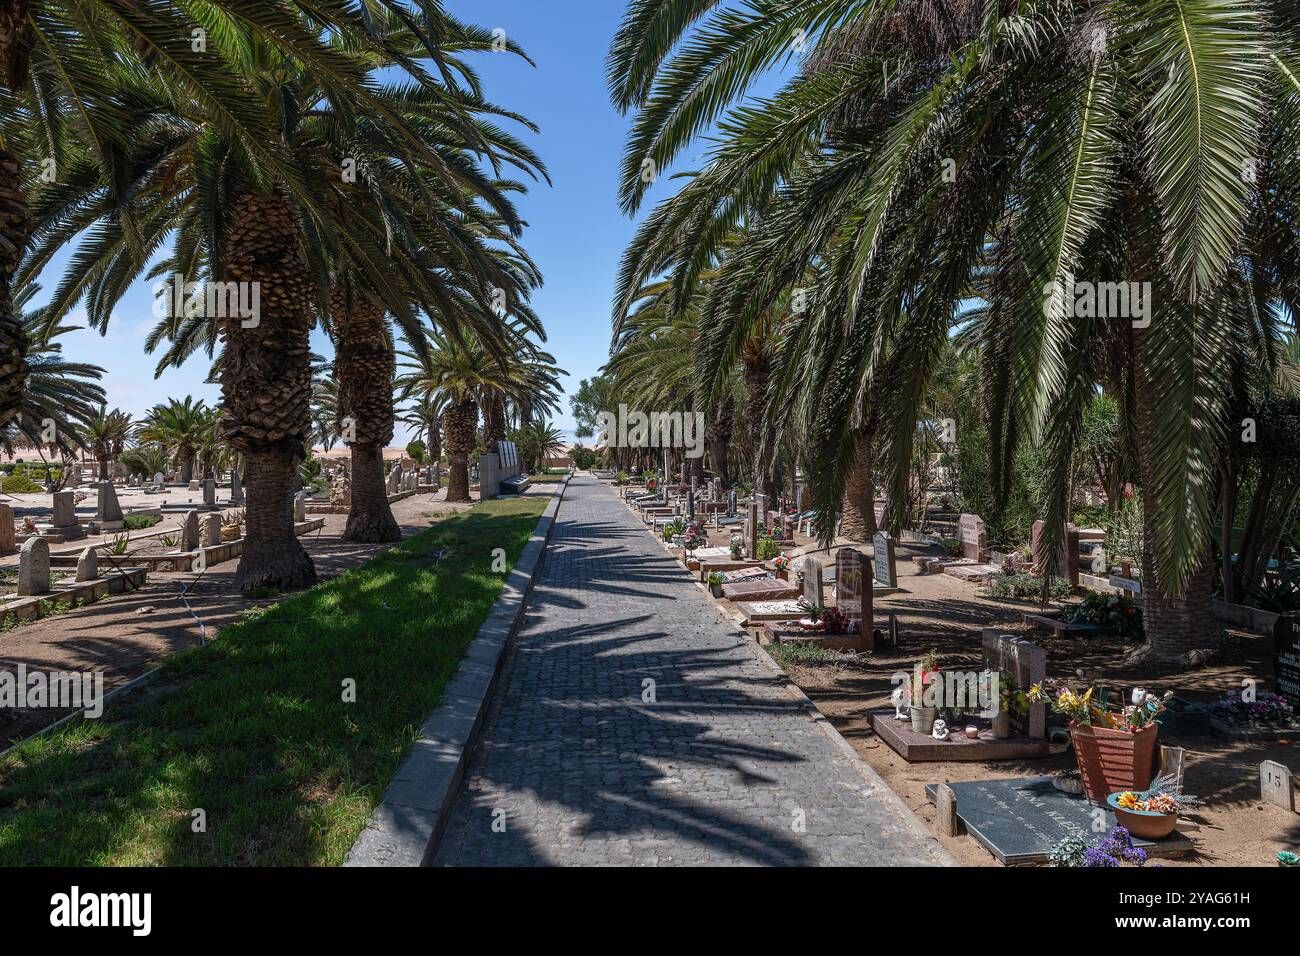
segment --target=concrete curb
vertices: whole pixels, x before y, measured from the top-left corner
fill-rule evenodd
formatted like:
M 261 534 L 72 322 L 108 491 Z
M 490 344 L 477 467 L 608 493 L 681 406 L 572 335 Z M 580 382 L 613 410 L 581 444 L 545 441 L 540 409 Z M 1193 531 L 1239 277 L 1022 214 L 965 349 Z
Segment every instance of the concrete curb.
M 558 486 L 508 578 L 492 610 L 468 648 L 453 678 L 445 687 L 441 700 L 422 725 L 419 738 L 410 748 L 366 826 L 353 845 L 343 866 L 349 867 L 377 866 L 396 867 L 425 865 L 433 859 L 471 755 L 477 744 L 505 658 L 505 651 L 520 622 L 524 605 L 537 573 L 571 474 Z

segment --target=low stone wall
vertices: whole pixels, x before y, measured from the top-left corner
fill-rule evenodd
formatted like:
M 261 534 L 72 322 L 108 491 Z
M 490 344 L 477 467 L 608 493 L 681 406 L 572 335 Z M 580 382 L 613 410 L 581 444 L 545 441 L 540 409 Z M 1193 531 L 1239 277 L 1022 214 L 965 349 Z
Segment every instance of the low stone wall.
M 198 549 L 194 551 L 157 555 L 132 555 L 126 560 L 143 565 L 149 570 L 156 572 L 189 572 L 194 570 L 201 552 L 204 566 L 209 568 L 241 556 L 244 538 L 236 540 Z M 324 526 L 324 518 L 316 518 L 295 524 L 295 533 L 300 536 L 316 531 Z M 51 555 L 51 567 L 76 567 L 78 556 L 71 554 Z M 112 561 L 112 555 L 101 555 L 100 561 Z
M 13 599 L 0 610 L 0 629 L 21 621 L 33 620 L 47 616 L 54 604 L 71 602 L 74 606 L 91 604 L 111 595 L 137 589 L 145 584 L 147 577 L 146 568 L 138 567 L 111 572 L 91 581 L 56 585 L 49 593 Z

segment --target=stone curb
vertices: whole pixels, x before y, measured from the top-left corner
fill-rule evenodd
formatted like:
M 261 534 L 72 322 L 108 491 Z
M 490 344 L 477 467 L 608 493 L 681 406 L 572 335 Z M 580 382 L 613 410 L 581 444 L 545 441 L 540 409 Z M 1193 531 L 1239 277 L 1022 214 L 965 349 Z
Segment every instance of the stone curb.
M 471 755 L 477 743 L 499 677 L 507 646 L 518 626 L 571 474 L 558 486 L 510 574 L 492 610 L 468 648 L 454 676 L 444 688 L 442 698 L 421 727 L 420 737 L 410 748 L 362 833 L 358 836 L 343 865 L 347 867 L 381 866 L 396 867 L 425 865 L 433 859 Z

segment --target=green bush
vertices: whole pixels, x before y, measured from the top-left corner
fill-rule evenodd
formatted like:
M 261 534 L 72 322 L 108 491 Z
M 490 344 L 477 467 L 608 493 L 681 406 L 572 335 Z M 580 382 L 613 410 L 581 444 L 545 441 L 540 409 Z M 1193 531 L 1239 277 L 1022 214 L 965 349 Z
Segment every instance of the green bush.
M 1000 574 L 992 578 L 985 590 L 987 596 L 1001 598 L 1036 598 L 1042 596 L 1043 580 L 1035 575 L 1023 572 Z M 1064 579 L 1054 578 L 1049 591 L 1049 598 L 1059 601 L 1071 595 L 1071 587 Z
M 758 540 L 757 545 L 757 553 L 756 557 L 760 560 L 766 560 L 777 557 L 781 553 L 781 547 L 776 541 L 769 537 L 763 537 Z
M 142 530 L 149 528 L 159 523 L 161 519 L 160 517 L 151 515 L 129 515 L 124 518 L 124 528 L 129 531 Z
M 7 494 L 30 493 L 38 493 L 44 491 L 44 486 L 32 480 L 24 474 L 14 474 L 4 478 L 0 485 L 0 490 Z

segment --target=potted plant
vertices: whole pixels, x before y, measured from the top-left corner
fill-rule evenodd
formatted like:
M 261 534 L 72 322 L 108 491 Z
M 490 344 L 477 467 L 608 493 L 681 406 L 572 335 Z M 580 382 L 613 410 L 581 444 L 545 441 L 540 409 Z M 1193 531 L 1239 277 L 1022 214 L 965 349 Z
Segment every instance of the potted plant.
M 792 560 L 782 552 L 777 555 L 772 561 L 777 577 L 782 580 L 789 580 L 789 568 Z
M 1115 814 L 1117 823 L 1136 836 L 1146 839 L 1162 839 L 1173 831 L 1180 813 L 1196 805 L 1200 801 L 1195 797 L 1183 794 L 1176 774 L 1170 774 L 1158 778 L 1144 791 L 1127 790 L 1109 794 L 1106 802 Z
M 1047 703 L 1054 712 L 1069 719 L 1069 729 L 1086 796 L 1093 805 L 1103 805 L 1110 794 L 1120 791 L 1144 791 L 1150 786 L 1154 772 L 1155 750 L 1159 729 L 1155 719 L 1164 709 L 1163 701 L 1141 689 L 1134 691 L 1132 704 L 1115 713 L 1097 703 L 1094 687 L 1083 691 L 1064 685 L 1050 689 L 1045 682 L 1031 688 L 1028 697 L 1030 701 Z
M 909 694 L 909 711 L 912 730 L 917 733 L 928 735 L 932 732 L 938 713 L 938 707 L 924 705 L 924 689 L 931 682 L 929 678 L 938 676 L 940 671 L 938 653 L 932 649 L 921 661 L 919 678 L 911 683 Z
M 729 548 L 730 556 L 733 561 L 737 561 L 741 560 L 743 553 L 743 547 L 741 539 L 737 536 L 733 536 L 730 541 Z
M 1300 855 L 1289 851 L 1280 851 L 1275 855 L 1279 866 L 1288 867 L 1293 867 L 1300 866 Z
M 722 588 L 724 580 L 723 575 L 719 572 L 711 572 L 708 577 L 708 584 L 711 592 L 715 598 L 722 598 Z

